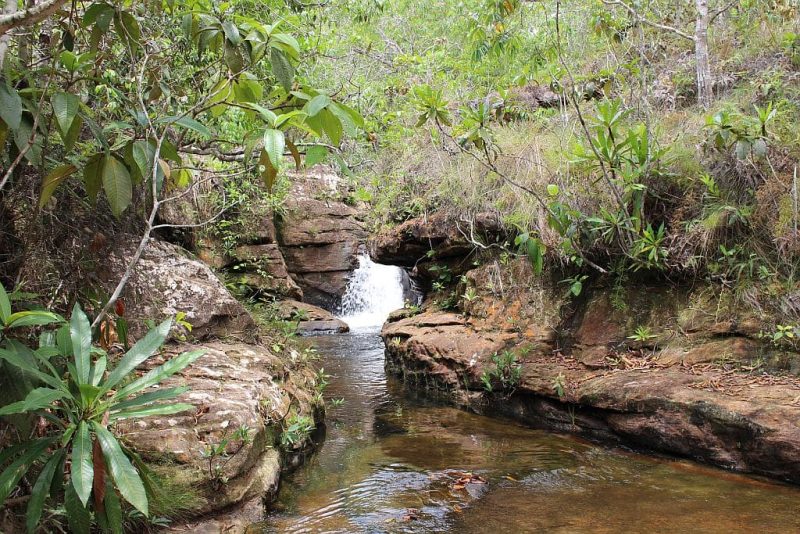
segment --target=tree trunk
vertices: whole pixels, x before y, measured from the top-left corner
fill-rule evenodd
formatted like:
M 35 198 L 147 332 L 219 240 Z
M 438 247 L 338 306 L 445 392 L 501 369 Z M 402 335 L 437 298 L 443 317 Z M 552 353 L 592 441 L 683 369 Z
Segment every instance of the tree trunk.
M 6 54 L 9 47 L 11 35 L 7 33 L 5 33 L 0 36 L 0 71 L 3 67 Z M 4 8 L 2 12 L 3 15 L 14 15 L 17 10 L 17 0 L 6 0 Z
M 710 66 L 708 43 L 708 31 L 709 23 L 708 0 L 696 0 L 697 15 L 694 40 L 695 42 L 695 49 L 697 92 L 698 102 L 704 109 L 708 109 L 711 105 L 713 97 L 713 81 Z

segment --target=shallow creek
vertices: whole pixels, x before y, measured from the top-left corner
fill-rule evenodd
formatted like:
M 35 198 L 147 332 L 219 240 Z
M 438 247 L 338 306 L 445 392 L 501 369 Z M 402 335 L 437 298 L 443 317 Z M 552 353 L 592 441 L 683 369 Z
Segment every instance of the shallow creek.
M 327 391 L 328 399 L 343 398 L 343 405 L 329 409 L 326 435 L 317 453 L 284 481 L 274 511 L 254 530 L 266 532 L 653 532 L 800 532 L 800 490 L 679 460 L 652 457 L 604 447 L 565 436 L 523 427 L 511 421 L 484 417 L 415 398 L 403 391 L 402 384 L 384 375 L 383 346 L 375 328 L 365 328 L 349 334 L 316 338 L 326 372 L 332 376 Z M 466 484 L 462 490 L 456 482 L 467 471 L 486 479 L 486 484 Z
M 800 532 L 800 488 L 734 474 L 677 459 L 647 456 L 521 426 L 513 421 L 484 417 L 414 396 L 400 382 L 384 374 L 384 346 L 377 332 L 390 310 L 403 306 L 402 275 L 363 258 L 345 300 L 346 319 L 353 329 L 352 333 L 315 337 L 325 372 L 331 375 L 325 397 L 344 401 L 328 409 L 326 433 L 316 453 L 283 481 L 278 500 L 263 523 L 251 526 L 254 532 L 355 533 L 410 532 L 504 533 L 529 532 L 581 533 L 656 532 L 661 533 Z

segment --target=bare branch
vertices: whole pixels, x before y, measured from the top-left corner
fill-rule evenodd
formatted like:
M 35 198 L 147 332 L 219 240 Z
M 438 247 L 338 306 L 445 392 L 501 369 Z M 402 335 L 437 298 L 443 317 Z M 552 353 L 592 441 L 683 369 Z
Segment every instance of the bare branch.
M 673 33 L 683 38 L 692 41 L 696 40 L 693 36 L 673 27 L 654 22 L 640 15 L 634 8 L 620 0 L 601 0 L 605 5 L 612 6 L 620 6 L 630 13 L 637 21 L 646 25 Z
M 66 3 L 66 0 L 45 0 L 44 2 L 24 10 L 11 13 L 0 16 L 0 35 L 3 35 L 12 29 L 22 27 L 30 26 L 43 20 L 55 13 L 62 5 Z

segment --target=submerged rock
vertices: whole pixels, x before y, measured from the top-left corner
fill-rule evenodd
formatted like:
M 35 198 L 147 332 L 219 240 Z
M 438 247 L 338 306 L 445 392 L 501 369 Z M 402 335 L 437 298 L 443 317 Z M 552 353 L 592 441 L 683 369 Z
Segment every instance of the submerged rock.
M 297 301 L 288 300 L 278 303 L 278 315 L 280 319 L 287 321 L 297 321 L 297 332 L 302 335 L 306 335 L 327 332 L 343 333 L 349 331 L 349 326 L 343 321 L 337 318 L 325 309 L 306 303 Z

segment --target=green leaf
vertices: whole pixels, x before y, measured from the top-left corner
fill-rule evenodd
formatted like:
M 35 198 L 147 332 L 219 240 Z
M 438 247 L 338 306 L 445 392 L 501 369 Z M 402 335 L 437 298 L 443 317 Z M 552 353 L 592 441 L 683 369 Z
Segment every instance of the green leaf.
M 223 57 L 226 65 L 233 74 L 240 73 L 244 68 L 244 60 L 238 47 L 226 39 L 223 46 Z
M 92 424 L 116 486 L 123 498 L 143 514 L 148 516 L 148 504 L 146 492 L 140 476 L 120 447 L 119 442 L 108 430 L 94 421 Z
M 22 101 L 17 91 L 4 82 L 0 82 L 0 117 L 12 131 L 19 128 L 21 121 L 23 108 L 22 107 Z
M 115 489 L 107 478 L 104 502 L 107 520 L 112 534 L 123 534 L 123 518 L 120 500 Z
M 555 197 L 559 194 L 559 188 L 557 185 L 553 184 L 549 184 L 547 187 L 547 191 L 548 195 Z
M 64 392 L 49 388 L 36 388 L 31 391 L 24 400 L 12 403 L 0 408 L 0 416 L 30 412 L 47 408 L 51 408 L 54 402 L 63 398 L 66 396 Z
M 107 379 L 103 384 L 102 388 L 104 392 L 108 391 L 115 386 L 126 377 L 139 365 L 154 354 L 161 346 L 169 333 L 172 323 L 172 319 L 168 319 L 150 331 L 131 348 L 123 357 L 109 375 Z
M 17 328 L 17 327 L 38 326 L 46 325 L 61 322 L 65 319 L 59 315 L 51 312 L 36 310 L 29 310 L 31 311 L 14 312 L 8 319 L 7 326 Z
M 132 183 L 130 173 L 124 164 L 114 156 L 109 156 L 104 159 L 102 175 L 103 188 L 110 205 L 113 214 L 118 218 L 130 204 L 132 199 Z
M 135 409 L 120 411 L 110 416 L 109 421 L 144 417 L 156 415 L 169 415 L 194 409 L 193 405 L 185 403 L 178 403 L 174 404 L 162 404 Z
M 46 450 L 55 440 L 54 438 L 43 438 L 30 442 L 26 442 L 27 446 L 22 449 L 24 452 L 13 462 L 7 467 L 3 471 L 0 475 L 0 507 L 4 503 L 8 496 L 31 466 Z
M 310 167 L 325 160 L 328 155 L 328 150 L 325 146 L 315 145 L 317 146 L 312 146 L 307 149 L 305 159 L 305 163 L 306 167 Z
M 48 202 L 59 185 L 78 169 L 72 164 L 63 164 L 52 170 L 43 180 L 39 203 L 39 207 L 42 208 Z
M 88 318 L 77 303 L 75 303 L 70 321 L 70 336 L 74 353 L 75 366 L 78 376 L 74 378 L 77 384 L 88 383 L 90 364 L 90 356 L 92 337 L 91 327 Z
M 270 53 L 270 60 L 272 67 L 272 72 L 281 85 L 286 91 L 290 91 L 294 77 L 294 69 L 289 60 L 282 51 L 276 48 L 272 47 Z
M 300 47 L 298 41 L 291 35 L 283 33 L 275 33 L 270 36 L 273 42 L 283 44 L 282 49 L 287 52 L 296 59 L 299 57 L 300 51 Z
M 34 533 L 41 518 L 44 502 L 50 494 L 50 490 L 56 470 L 63 458 L 66 451 L 62 448 L 55 452 L 46 463 L 43 468 L 32 489 L 31 496 L 28 505 L 26 515 L 26 524 L 27 530 L 30 534 Z
M 247 108 L 251 109 L 259 113 L 263 120 L 273 127 L 276 125 L 277 115 L 272 111 L 266 108 L 255 103 L 244 103 L 243 106 Z
M 227 20 L 222 23 L 222 27 L 225 35 L 227 39 L 232 45 L 237 46 L 241 43 L 241 36 L 238 28 L 231 20 Z
M 86 506 L 91 493 L 94 476 L 94 471 L 92 457 L 92 443 L 89 425 L 86 421 L 81 421 L 74 436 L 71 457 L 71 471 L 72 477 L 71 481 L 77 495 L 82 504 Z
M 111 412 L 116 412 L 132 408 L 149 404 L 158 401 L 172 399 L 188 391 L 188 386 L 182 386 L 171 388 L 162 388 L 143 394 L 131 399 L 116 404 L 111 407 Z
M 79 137 L 83 124 L 83 119 L 80 114 L 75 117 L 69 130 L 66 135 L 67 136 L 62 136 L 62 138 L 64 145 L 66 151 L 71 151 Z
M 342 125 L 339 119 L 327 109 L 321 111 L 320 115 L 322 122 L 322 126 L 332 143 L 332 144 L 337 146 L 340 144 L 342 135 Z
M 101 153 L 92 155 L 87 162 L 83 172 L 84 186 L 90 201 L 94 204 L 102 183 L 102 175 L 104 164 L 104 155 Z
M 303 109 L 309 117 L 314 117 L 321 111 L 328 106 L 332 104 L 330 97 L 324 94 L 319 94 L 306 103 Z
M 79 108 L 79 100 L 77 96 L 71 93 L 59 92 L 54 94 L 51 100 L 58 128 L 62 138 L 66 138 L 76 116 Z
M 91 517 L 90 512 L 86 506 L 81 503 L 72 484 L 67 484 L 64 497 L 64 504 L 70 531 L 73 534 L 90 534 L 91 530 Z
M 184 353 L 171 359 L 160 366 L 150 371 L 138 379 L 117 391 L 113 398 L 116 400 L 121 399 L 161 382 L 170 376 L 182 370 L 200 357 L 205 354 L 205 350 L 198 350 Z
M 196 120 L 186 116 L 168 116 L 155 121 L 158 124 L 173 124 L 196 132 L 207 137 L 211 137 L 212 135 L 211 131 L 204 125 Z M 228 92 L 230 92 L 230 88 L 228 88 Z
M 0 321 L 4 326 L 7 322 L 7 318 L 11 315 L 11 308 L 10 301 L 3 285 L 0 282 Z
M 17 352 L 12 350 L 4 349 L 0 349 L 0 359 L 4 360 L 17 368 L 50 386 L 56 389 L 64 390 L 65 387 L 61 380 L 40 371 L 37 365 L 31 363 Z
M 267 153 L 272 164 L 275 169 L 280 169 L 280 165 L 283 157 L 283 153 L 285 146 L 285 136 L 282 131 L 275 129 L 266 129 L 263 137 L 264 149 Z

